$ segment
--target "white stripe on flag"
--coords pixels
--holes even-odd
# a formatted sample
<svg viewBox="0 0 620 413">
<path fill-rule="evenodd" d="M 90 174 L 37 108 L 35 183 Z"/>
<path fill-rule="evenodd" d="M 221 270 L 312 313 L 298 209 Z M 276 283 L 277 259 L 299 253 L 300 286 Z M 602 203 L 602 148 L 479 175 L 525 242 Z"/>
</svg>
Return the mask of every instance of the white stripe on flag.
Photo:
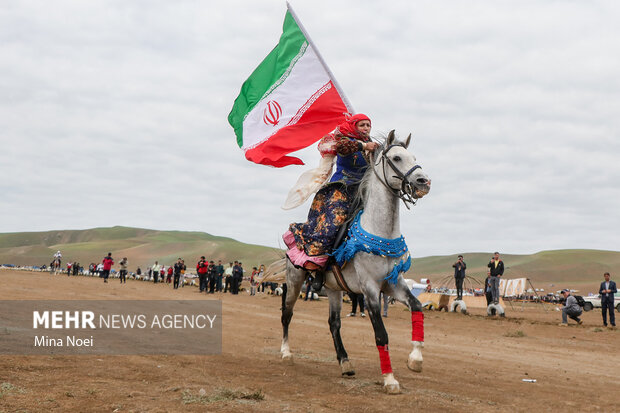
<svg viewBox="0 0 620 413">
<path fill-rule="evenodd" d="M 243 149 L 247 150 L 263 142 L 288 124 L 318 91 L 322 89 L 330 80 L 328 75 L 315 53 L 313 47 L 308 47 L 305 54 L 300 58 L 288 77 L 264 99 L 256 105 L 243 121 Z M 282 112 L 276 124 L 274 125 L 265 120 L 265 113 L 269 113 L 268 102 L 277 102 L 281 108 Z M 273 121 L 273 116 L 268 118 Z"/>
</svg>

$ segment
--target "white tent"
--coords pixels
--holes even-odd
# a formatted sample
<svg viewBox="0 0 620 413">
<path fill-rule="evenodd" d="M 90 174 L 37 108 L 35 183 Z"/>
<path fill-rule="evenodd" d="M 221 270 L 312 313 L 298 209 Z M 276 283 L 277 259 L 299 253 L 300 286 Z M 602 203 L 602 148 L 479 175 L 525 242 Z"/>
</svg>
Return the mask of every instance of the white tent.
<svg viewBox="0 0 620 413">
<path fill-rule="evenodd" d="M 513 297 L 520 296 L 524 294 L 526 290 L 527 278 L 519 278 L 517 279 L 500 279 L 500 294 L 504 297 Z"/>
</svg>

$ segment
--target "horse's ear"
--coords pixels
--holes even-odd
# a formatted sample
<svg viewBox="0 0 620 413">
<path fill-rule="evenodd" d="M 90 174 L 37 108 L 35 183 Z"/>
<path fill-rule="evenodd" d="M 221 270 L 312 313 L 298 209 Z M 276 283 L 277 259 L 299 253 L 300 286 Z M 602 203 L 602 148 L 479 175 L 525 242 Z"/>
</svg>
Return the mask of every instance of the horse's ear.
<svg viewBox="0 0 620 413">
<path fill-rule="evenodd" d="M 405 144 L 405 148 L 408 148 L 410 144 L 411 140 L 411 133 L 410 133 L 407 138 Z"/>
<path fill-rule="evenodd" d="M 387 145 L 388 147 L 393 144 L 393 143 L 395 139 L 395 131 L 394 129 L 390 131 L 387 138 Z"/>
</svg>

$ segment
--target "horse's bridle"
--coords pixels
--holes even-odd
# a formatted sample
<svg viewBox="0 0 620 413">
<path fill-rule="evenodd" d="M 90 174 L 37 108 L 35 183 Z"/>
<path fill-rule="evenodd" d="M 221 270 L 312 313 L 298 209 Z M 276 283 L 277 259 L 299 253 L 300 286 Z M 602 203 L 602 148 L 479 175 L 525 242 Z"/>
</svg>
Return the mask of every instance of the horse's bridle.
<svg viewBox="0 0 620 413">
<path fill-rule="evenodd" d="M 407 149 L 404 143 L 397 143 L 390 145 L 381 151 L 380 159 L 376 163 L 373 159 L 373 171 L 381 183 L 392 192 L 394 196 L 400 198 L 408 209 L 410 209 L 409 204 L 415 206 L 417 201 L 417 197 L 415 197 L 415 190 L 411 183 L 407 181 L 408 176 L 416 170 L 421 169 L 420 165 L 416 164 L 410 169 L 406 173 L 402 173 L 399 168 L 398 168 L 386 154 L 393 148 L 399 146 Z M 401 184 L 400 188 L 393 188 L 388 182 L 386 174 L 386 161 L 396 174 L 393 177 L 401 180 Z M 382 165 L 383 175 L 383 179 L 380 177 L 375 168 L 380 161 Z"/>
</svg>

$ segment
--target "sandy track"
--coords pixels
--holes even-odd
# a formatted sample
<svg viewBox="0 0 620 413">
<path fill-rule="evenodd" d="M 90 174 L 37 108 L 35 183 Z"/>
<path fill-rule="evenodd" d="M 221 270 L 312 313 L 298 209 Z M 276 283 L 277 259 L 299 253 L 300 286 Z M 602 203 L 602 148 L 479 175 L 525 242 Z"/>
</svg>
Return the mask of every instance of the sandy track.
<svg viewBox="0 0 620 413">
<path fill-rule="evenodd" d="M 409 371 L 405 364 L 411 345 L 410 316 L 401 304 L 391 306 L 385 323 L 390 337 L 390 351 L 395 375 L 403 389 L 403 395 L 389 396 L 383 393 L 377 352 L 369 318 L 344 318 L 350 307 L 345 304 L 343 310 L 343 340 L 357 373 L 356 378 L 341 378 L 327 324 L 327 302 L 298 302 L 291 327 L 291 346 L 295 359 L 292 364 L 283 363 L 279 357 L 281 330 L 279 318 L 280 298 L 263 295 L 252 297 L 243 292 L 238 297 L 227 294 L 208 296 L 223 301 L 223 354 L 215 356 L 0 356 L 0 380 L 3 384 L 0 411 L 98 411 L 139 412 L 192 411 L 307 412 L 337 411 L 346 412 L 409 411 L 416 409 L 423 411 L 558 411 L 567 409 L 595 411 L 611 411 L 620 404 L 620 332 L 601 329 L 600 311 L 585 313 L 583 326 L 557 327 L 561 313 L 533 308 L 508 310 L 506 319 L 488 319 L 480 309 L 471 316 L 426 311 L 426 340 L 424 373 L 418 374 Z M 168 285 L 130 281 L 124 286 L 113 280 L 105 285 L 97 278 L 56 276 L 40 273 L 0 271 L 0 297 L 9 299 L 208 299 L 194 288 L 173 289 Z M 250 396 L 261 390 L 264 400 L 241 399 L 231 394 L 236 391 Z M 220 399 L 196 397 L 200 389 L 205 389 L 207 396 L 221 395 Z M 536 378 L 538 383 L 523 383 L 522 378 Z"/>
</svg>

